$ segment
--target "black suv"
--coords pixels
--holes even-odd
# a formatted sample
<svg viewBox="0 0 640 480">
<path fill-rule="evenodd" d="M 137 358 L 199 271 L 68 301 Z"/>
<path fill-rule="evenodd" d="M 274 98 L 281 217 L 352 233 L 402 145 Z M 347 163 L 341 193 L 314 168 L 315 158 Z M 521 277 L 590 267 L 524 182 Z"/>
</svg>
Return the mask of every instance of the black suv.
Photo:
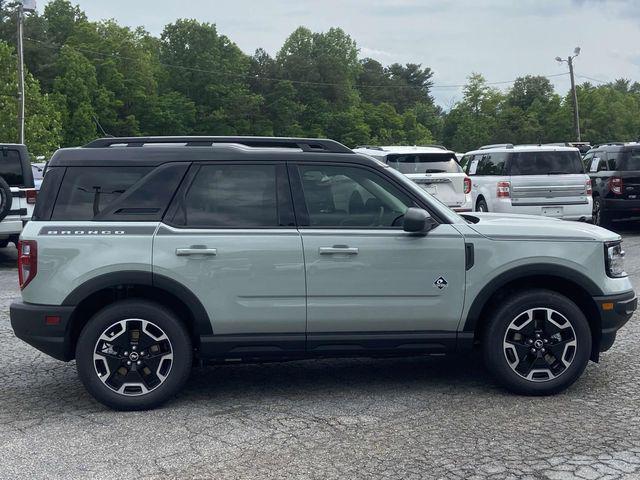
<svg viewBox="0 0 640 480">
<path fill-rule="evenodd" d="M 614 220 L 640 216 L 640 143 L 633 142 L 629 143 L 610 143 L 597 146 L 590 150 L 583 158 L 585 170 L 592 180 L 593 198 L 593 223 L 602 226 L 607 226 Z"/>
<path fill-rule="evenodd" d="M 0 248 L 5 248 L 10 241 L 17 245 L 18 239 L 24 225 L 31 217 L 36 200 L 37 193 L 34 187 L 34 180 L 29 155 L 25 146 L 20 144 L 0 144 Z"/>
</svg>

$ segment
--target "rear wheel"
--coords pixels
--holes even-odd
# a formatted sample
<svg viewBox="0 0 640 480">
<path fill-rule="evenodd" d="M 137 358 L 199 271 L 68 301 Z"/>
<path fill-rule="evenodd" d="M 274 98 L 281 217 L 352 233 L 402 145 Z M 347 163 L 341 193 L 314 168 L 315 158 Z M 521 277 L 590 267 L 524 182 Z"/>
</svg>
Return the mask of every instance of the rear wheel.
<svg viewBox="0 0 640 480">
<path fill-rule="evenodd" d="M 96 314 L 83 329 L 78 341 L 76 352 L 77 371 L 81 380 L 87 389 L 99 402 L 118 410 L 141 410 L 154 408 L 168 400 L 180 390 L 189 376 L 193 356 L 191 340 L 185 328 L 172 312 L 157 304 L 142 300 L 124 300 L 108 306 Z"/>
<path fill-rule="evenodd" d="M 602 227 L 606 227 L 610 226 L 611 222 L 611 215 L 607 211 L 603 209 L 603 203 L 600 197 L 597 196 L 593 198 L 593 207 L 592 218 L 594 224 Z"/>
<path fill-rule="evenodd" d="M 488 212 L 488 206 L 486 202 L 483 198 L 482 198 L 478 200 L 476 206 L 476 211 L 483 212 Z"/>
<path fill-rule="evenodd" d="M 589 325 L 582 311 L 568 298 L 553 291 L 541 290 L 533 290 L 515 294 L 504 302 L 494 313 L 487 330 L 484 340 L 484 357 L 486 365 L 500 383 L 508 389 L 517 393 L 531 395 L 542 395 L 558 393 L 571 385 L 580 377 L 588 362 L 591 351 L 591 335 Z"/>
</svg>

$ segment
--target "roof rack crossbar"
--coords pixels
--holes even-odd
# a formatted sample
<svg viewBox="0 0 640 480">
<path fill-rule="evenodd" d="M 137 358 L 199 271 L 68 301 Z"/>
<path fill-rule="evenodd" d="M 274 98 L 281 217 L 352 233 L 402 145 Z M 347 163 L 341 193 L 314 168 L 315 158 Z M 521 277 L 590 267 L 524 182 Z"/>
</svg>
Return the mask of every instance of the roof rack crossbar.
<svg viewBox="0 0 640 480">
<path fill-rule="evenodd" d="M 330 153 L 354 153 L 351 149 L 336 141 L 327 139 L 297 138 L 240 136 L 234 137 L 212 136 L 163 136 L 158 137 L 119 137 L 99 138 L 87 144 L 82 148 L 105 148 L 117 145 L 123 145 L 127 147 L 142 147 L 147 144 L 183 144 L 190 147 L 201 146 L 210 146 L 221 143 L 233 143 L 258 148 L 298 148 L 303 151 L 307 152 Z"/>
</svg>

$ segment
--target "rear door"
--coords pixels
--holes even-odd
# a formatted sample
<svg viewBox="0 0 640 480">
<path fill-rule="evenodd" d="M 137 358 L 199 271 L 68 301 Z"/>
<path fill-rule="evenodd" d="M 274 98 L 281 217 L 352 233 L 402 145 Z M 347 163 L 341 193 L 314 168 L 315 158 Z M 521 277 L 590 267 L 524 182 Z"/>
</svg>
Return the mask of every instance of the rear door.
<svg viewBox="0 0 640 480">
<path fill-rule="evenodd" d="M 556 151 L 546 150 L 522 152 L 514 152 L 510 157 L 508 168 L 511 184 L 511 202 L 513 206 L 587 205 L 588 200 L 586 183 L 587 179 L 579 152 L 575 150 L 562 150 Z"/>
<path fill-rule="evenodd" d="M 287 174 L 285 165 L 276 163 L 217 163 L 193 164 L 154 239 L 153 254 L 153 270 L 154 282 L 162 277 L 171 279 L 193 292 L 207 311 L 214 335 L 204 340 L 201 347 L 208 355 L 234 357 L 304 351 L 306 310 L 304 266 L 301 237 L 295 226 Z"/>
</svg>

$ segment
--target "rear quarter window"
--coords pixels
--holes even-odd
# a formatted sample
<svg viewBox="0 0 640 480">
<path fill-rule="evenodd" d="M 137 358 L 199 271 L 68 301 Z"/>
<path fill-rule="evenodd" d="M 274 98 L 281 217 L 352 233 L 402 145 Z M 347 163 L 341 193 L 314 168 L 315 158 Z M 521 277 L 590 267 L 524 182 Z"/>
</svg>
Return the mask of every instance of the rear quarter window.
<svg viewBox="0 0 640 480">
<path fill-rule="evenodd" d="M 149 167 L 69 167 L 64 175 L 52 215 L 50 220 L 66 220 L 83 221 L 92 220 L 105 210 L 123 194 L 153 169 Z M 47 180 L 48 172 L 44 179 Z"/>
</svg>

